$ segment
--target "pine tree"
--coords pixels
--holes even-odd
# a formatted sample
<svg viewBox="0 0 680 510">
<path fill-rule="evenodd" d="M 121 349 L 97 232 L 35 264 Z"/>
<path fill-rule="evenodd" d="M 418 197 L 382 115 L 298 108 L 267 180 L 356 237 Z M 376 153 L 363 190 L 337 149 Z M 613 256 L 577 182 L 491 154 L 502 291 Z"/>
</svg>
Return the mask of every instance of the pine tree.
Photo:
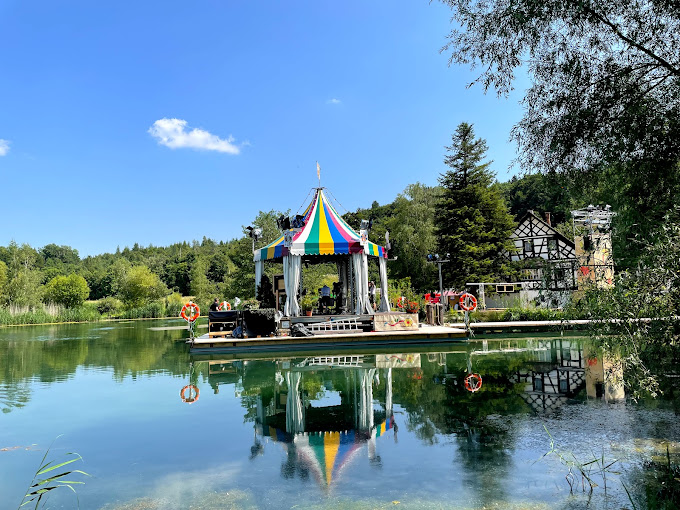
<svg viewBox="0 0 680 510">
<path fill-rule="evenodd" d="M 485 140 L 475 137 L 472 125 L 461 123 L 452 137 L 453 144 L 448 147 L 444 162 L 450 169 L 440 175 L 439 182 L 443 188 L 435 215 L 436 231 L 440 255 L 448 253 L 450 262 L 442 266 L 445 286 L 452 285 L 461 290 L 466 282 L 497 281 L 508 271 L 508 260 L 505 253 L 514 246 L 509 239 L 514 227 L 513 219 L 497 189 L 493 187 L 496 177 L 490 169 L 491 162 L 483 162 L 488 148 Z"/>
</svg>

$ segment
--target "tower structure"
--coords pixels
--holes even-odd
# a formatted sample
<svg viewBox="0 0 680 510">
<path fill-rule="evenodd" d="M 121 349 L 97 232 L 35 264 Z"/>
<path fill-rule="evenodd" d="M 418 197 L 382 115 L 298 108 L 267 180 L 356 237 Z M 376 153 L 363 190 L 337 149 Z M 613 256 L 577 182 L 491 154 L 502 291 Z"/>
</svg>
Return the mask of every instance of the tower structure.
<svg viewBox="0 0 680 510">
<path fill-rule="evenodd" d="M 614 264 L 612 251 L 611 230 L 611 222 L 616 213 L 611 210 L 609 204 L 604 207 L 591 205 L 583 209 L 572 211 L 574 233 L 575 253 L 578 261 L 577 284 L 579 291 L 595 286 L 599 288 L 611 288 L 614 284 Z"/>
</svg>

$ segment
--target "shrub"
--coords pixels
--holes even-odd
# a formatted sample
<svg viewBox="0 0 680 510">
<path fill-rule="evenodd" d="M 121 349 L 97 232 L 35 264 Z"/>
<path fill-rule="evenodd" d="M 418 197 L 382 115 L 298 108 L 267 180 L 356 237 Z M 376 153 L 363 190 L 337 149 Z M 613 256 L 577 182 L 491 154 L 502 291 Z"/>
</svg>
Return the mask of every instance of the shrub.
<svg viewBox="0 0 680 510">
<path fill-rule="evenodd" d="M 96 302 L 95 304 L 98 312 L 102 315 L 111 317 L 112 316 L 116 316 L 122 310 L 123 306 L 122 302 L 116 298 L 110 297 L 106 297 Z"/>
<path fill-rule="evenodd" d="M 68 308 L 73 308 L 82 305 L 89 295 L 90 290 L 86 281 L 81 275 L 71 274 L 68 276 L 56 276 L 47 283 L 45 290 L 45 301 L 57 304 L 62 305 Z"/>
<path fill-rule="evenodd" d="M 141 318 L 161 318 L 166 317 L 164 303 L 156 301 L 146 305 L 126 310 L 122 315 L 122 318 L 130 319 Z"/>
<path fill-rule="evenodd" d="M 266 308 L 262 309 L 246 310 L 243 313 L 244 320 L 246 324 L 248 333 L 250 335 L 268 335 L 274 333 L 276 329 L 276 323 L 275 316 L 276 310 L 273 308 Z"/>
<path fill-rule="evenodd" d="M 175 292 L 165 298 L 165 305 L 166 313 L 168 317 L 179 316 L 182 308 L 187 301 L 188 303 L 189 298 L 183 298 L 180 293 Z"/>
</svg>

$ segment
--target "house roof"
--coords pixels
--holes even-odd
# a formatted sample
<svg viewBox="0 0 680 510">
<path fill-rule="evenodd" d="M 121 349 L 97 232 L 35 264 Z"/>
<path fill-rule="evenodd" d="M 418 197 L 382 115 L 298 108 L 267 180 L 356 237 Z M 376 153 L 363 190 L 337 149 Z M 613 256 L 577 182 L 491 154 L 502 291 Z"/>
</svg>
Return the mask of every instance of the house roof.
<svg viewBox="0 0 680 510">
<path fill-rule="evenodd" d="M 534 221 L 538 222 L 542 226 L 551 234 L 569 246 L 573 249 L 575 248 L 575 243 L 556 230 L 533 211 L 529 209 L 519 220 L 516 228 L 511 237 L 519 238 L 523 236 L 517 235 L 517 233 L 521 227 L 524 222 L 530 217 L 532 217 Z"/>
</svg>

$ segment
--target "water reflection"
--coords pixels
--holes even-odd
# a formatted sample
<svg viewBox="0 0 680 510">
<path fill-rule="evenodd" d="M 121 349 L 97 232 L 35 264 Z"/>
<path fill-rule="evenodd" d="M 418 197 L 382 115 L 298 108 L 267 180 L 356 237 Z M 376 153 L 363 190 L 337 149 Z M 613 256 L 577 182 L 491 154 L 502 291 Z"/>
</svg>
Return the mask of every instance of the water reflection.
<svg viewBox="0 0 680 510">
<path fill-rule="evenodd" d="M 510 464 L 514 440 L 513 433 L 501 418 L 513 414 L 552 413 L 567 401 L 583 393 L 587 379 L 584 353 L 579 339 L 557 339 L 511 340 L 449 345 L 442 351 L 427 352 L 371 353 L 267 359 L 196 359 L 196 372 L 207 373 L 207 380 L 215 395 L 226 385 L 233 388 L 245 410 L 244 419 L 253 423 L 253 443 L 244 455 L 258 463 L 268 444 L 277 444 L 286 454 L 280 470 L 283 479 L 313 479 L 325 490 L 331 487 L 348 467 L 362 459 L 375 469 L 382 469 L 381 445 L 387 435 L 396 443 L 399 426 L 405 426 L 426 444 L 435 444 L 445 437 L 452 437 L 458 449 L 457 461 L 463 462 L 466 486 L 477 488 L 483 500 L 497 500 L 503 489 Z M 464 383 L 465 377 L 472 372 L 480 374 L 483 383 L 479 391 L 471 391 Z M 395 414 L 395 406 L 406 411 Z"/>
</svg>

